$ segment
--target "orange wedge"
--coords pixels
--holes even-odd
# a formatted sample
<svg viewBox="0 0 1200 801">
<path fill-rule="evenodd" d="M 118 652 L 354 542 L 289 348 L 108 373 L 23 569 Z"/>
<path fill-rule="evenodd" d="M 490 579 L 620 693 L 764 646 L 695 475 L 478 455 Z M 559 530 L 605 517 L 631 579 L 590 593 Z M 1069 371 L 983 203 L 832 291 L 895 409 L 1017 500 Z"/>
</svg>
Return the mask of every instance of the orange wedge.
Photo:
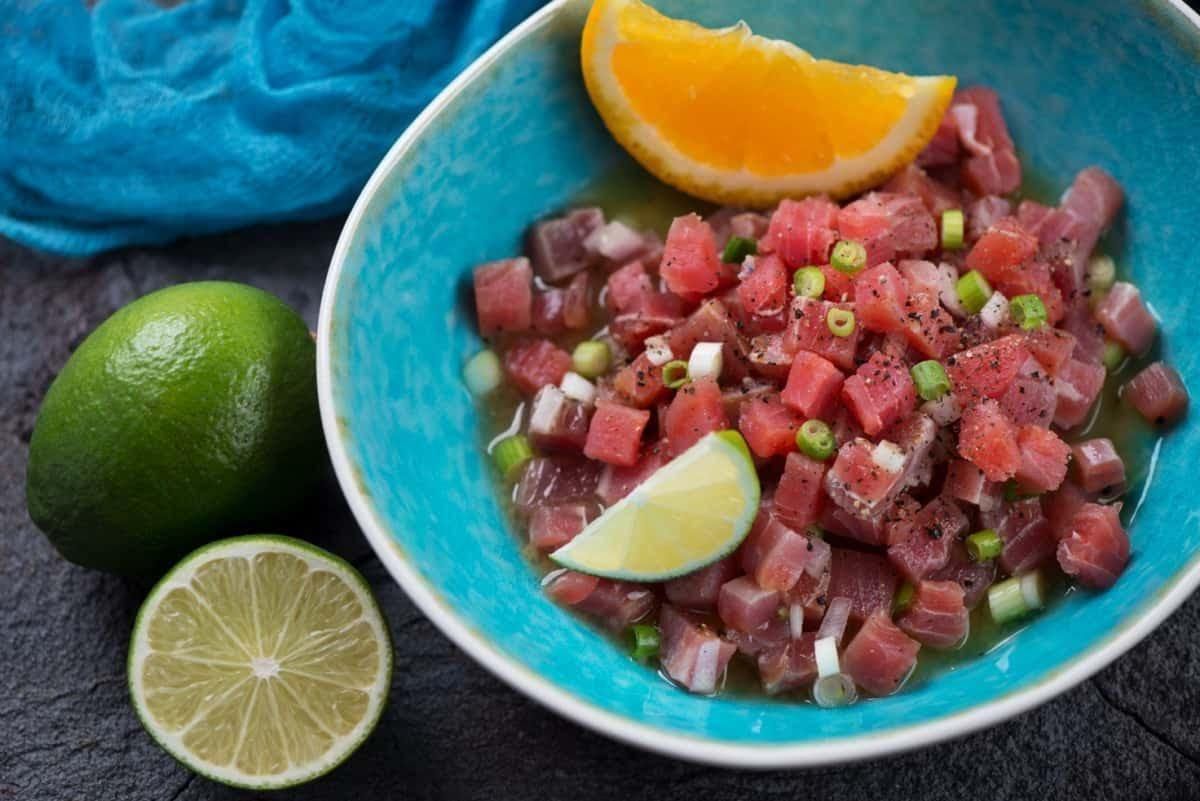
<svg viewBox="0 0 1200 801">
<path fill-rule="evenodd" d="M 754 35 L 744 21 L 719 31 L 664 16 L 639 0 L 595 0 L 584 29 L 581 54 L 583 74 L 591 99 L 612 134 L 635 158 L 660 179 L 689 193 L 721 204 L 769 205 L 784 197 L 823 193 L 836 197 L 848 196 L 877 184 L 914 158 L 932 137 L 950 101 L 957 80 L 951 76 L 916 77 L 867 67 L 817 59 L 790 43 Z"/>
</svg>

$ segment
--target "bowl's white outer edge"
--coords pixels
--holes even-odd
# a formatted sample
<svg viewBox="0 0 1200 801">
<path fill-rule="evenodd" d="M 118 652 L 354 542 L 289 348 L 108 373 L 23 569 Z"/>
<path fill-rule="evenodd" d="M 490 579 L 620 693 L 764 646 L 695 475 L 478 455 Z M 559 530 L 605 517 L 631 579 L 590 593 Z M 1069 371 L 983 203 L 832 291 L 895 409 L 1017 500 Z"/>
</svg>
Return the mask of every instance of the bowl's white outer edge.
<svg viewBox="0 0 1200 801">
<path fill-rule="evenodd" d="M 554 0 L 520 24 L 476 60 L 431 102 L 394 144 L 374 172 L 349 215 L 334 252 L 322 296 L 318 326 L 317 377 L 322 423 L 335 473 L 354 515 L 380 560 L 411 599 L 442 632 L 489 671 L 544 706 L 591 729 L 637 747 L 689 761 L 740 768 L 801 768 L 867 759 L 902 752 L 968 734 L 1011 718 L 1047 701 L 1092 676 L 1144 638 L 1187 599 L 1200 582 L 1200 558 L 1185 567 L 1146 613 L 1044 681 L 974 708 L 925 723 L 860 736 L 788 745 L 716 741 L 677 734 L 616 715 L 586 702 L 527 669 L 482 638 L 447 606 L 395 546 L 358 484 L 339 425 L 333 390 L 331 334 L 335 299 L 350 242 L 366 210 L 388 174 L 445 107 L 465 87 L 518 42 L 576 0 Z M 1199 29 L 1200 17 L 1180 0 L 1165 0 Z"/>
</svg>

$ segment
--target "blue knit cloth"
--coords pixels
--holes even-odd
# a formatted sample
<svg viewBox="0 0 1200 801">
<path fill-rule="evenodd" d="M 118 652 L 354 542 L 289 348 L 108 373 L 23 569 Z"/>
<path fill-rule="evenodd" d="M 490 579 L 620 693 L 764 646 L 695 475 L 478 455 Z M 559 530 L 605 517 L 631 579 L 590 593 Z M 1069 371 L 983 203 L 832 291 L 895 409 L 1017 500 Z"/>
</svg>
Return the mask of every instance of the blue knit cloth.
<svg viewBox="0 0 1200 801">
<path fill-rule="evenodd" d="M 0 234 L 37 248 L 82 255 L 132 243 L 161 243 L 183 235 L 216 231 L 257 222 L 315 218 L 346 210 L 387 148 L 436 93 L 495 40 L 541 5 L 537 0 L 187 0 L 169 9 L 145 0 L 100 0 L 90 8 L 83 0 L 0 0 Z"/>
</svg>

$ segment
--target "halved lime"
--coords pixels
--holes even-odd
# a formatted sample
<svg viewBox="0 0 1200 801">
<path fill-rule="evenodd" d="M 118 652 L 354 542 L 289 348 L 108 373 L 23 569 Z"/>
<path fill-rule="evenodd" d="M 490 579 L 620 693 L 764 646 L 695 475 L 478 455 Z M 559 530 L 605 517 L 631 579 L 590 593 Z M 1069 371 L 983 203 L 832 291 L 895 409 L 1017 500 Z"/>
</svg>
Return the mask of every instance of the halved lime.
<svg viewBox="0 0 1200 801">
<path fill-rule="evenodd" d="M 559 565 L 592 575 L 638 581 L 658 581 L 686 574 L 716 561 L 733 551 L 747 535 L 759 508 L 760 488 L 757 473 L 744 440 L 736 431 L 713 432 L 665 466 L 584 529 L 576 538 L 550 555 Z"/>
<path fill-rule="evenodd" d="M 138 612 L 129 653 L 128 678 L 135 709 L 152 738 L 193 771 L 225 784 L 256 789 L 290 787 L 326 773 L 350 755 L 372 730 L 385 703 L 392 670 L 392 651 L 387 627 L 365 581 L 349 564 L 314 546 L 284 536 L 256 535 L 219 541 L 195 551 L 172 569 L 151 592 Z"/>
</svg>

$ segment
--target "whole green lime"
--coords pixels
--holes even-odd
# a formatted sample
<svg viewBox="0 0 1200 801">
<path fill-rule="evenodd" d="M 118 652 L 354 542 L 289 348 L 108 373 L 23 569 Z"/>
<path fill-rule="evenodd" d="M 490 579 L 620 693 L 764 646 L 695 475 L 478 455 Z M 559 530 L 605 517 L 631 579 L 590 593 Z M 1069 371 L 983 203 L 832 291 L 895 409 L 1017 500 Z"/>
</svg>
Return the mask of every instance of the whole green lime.
<svg viewBox="0 0 1200 801">
<path fill-rule="evenodd" d="M 276 297 L 249 286 L 226 282 L 197 282 L 170 287 L 145 296 L 116 312 L 81 344 L 48 390 L 31 439 L 26 497 L 31 517 L 65 558 L 81 565 L 125 575 L 153 577 L 199 545 L 273 519 L 304 496 L 320 472 L 323 456 L 315 383 L 315 347 L 303 319 Z"/>
</svg>

